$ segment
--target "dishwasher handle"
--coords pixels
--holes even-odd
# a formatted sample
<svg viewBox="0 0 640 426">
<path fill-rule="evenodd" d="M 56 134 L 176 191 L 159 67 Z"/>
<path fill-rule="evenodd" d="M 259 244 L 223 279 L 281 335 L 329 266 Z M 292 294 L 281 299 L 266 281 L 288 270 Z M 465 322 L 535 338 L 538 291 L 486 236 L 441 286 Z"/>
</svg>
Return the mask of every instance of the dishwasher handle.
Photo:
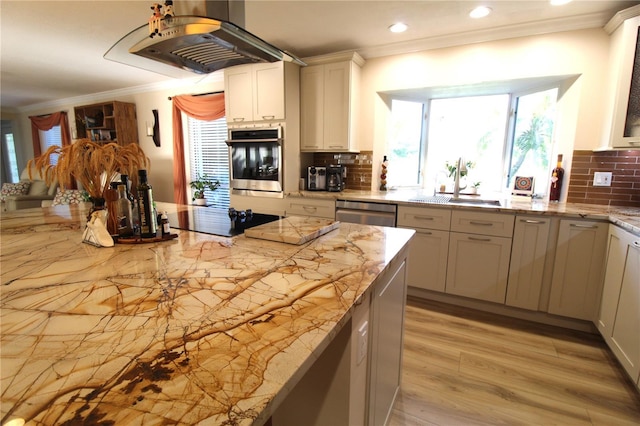
<svg viewBox="0 0 640 426">
<path fill-rule="evenodd" d="M 353 223 L 369 225 L 394 227 L 396 226 L 395 222 L 396 218 L 395 214 L 389 212 L 369 211 L 345 209 L 336 209 L 336 220 L 345 223 Z"/>
<path fill-rule="evenodd" d="M 391 213 L 395 214 L 397 210 L 397 206 L 394 204 L 377 203 L 367 202 L 350 201 L 342 200 L 336 200 L 336 209 L 345 209 L 352 210 L 369 211 L 384 212 Z"/>
</svg>

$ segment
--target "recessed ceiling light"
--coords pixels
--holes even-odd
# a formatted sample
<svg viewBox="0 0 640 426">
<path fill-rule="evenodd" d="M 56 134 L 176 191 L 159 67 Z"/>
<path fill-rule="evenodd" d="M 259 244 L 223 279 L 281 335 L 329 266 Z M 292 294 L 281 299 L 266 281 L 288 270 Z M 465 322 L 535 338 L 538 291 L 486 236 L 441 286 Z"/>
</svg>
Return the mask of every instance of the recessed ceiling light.
<svg viewBox="0 0 640 426">
<path fill-rule="evenodd" d="M 560 5 L 564 5 L 571 2 L 573 0 L 550 0 L 550 4 L 556 6 Z"/>
<path fill-rule="evenodd" d="M 478 6 L 469 13 L 470 18 L 480 18 L 488 16 L 491 13 L 492 9 L 486 6 Z"/>
<path fill-rule="evenodd" d="M 396 33 L 400 33 L 406 31 L 408 27 L 406 24 L 402 23 L 398 23 L 391 25 L 389 28 L 390 31 Z"/>
</svg>

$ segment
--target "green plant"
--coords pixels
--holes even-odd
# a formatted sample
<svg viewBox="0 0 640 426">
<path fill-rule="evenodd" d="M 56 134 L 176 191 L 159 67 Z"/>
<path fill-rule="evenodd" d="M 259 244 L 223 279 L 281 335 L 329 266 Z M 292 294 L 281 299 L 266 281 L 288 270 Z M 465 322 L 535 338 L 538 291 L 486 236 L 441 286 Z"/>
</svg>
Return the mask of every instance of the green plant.
<svg viewBox="0 0 640 426">
<path fill-rule="evenodd" d="M 457 161 L 450 165 L 449 161 L 446 161 L 445 166 L 448 172 L 448 177 L 454 177 L 457 167 Z M 466 173 L 467 175 L 469 169 L 473 168 L 475 164 L 471 161 L 467 161 L 465 164 L 467 169 L 467 171 L 462 171 L 460 175 L 462 177 L 466 176 Z"/>
<path fill-rule="evenodd" d="M 194 190 L 193 194 L 192 201 L 195 201 L 195 199 L 200 199 L 204 198 L 204 191 L 207 189 L 214 191 L 220 187 L 220 182 L 208 177 L 207 174 L 201 175 L 203 176 L 198 175 L 197 179 L 191 182 L 190 183 L 190 187 Z"/>
<path fill-rule="evenodd" d="M 481 183 L 480 181 L 473 183 L 472 186 L 473 188 L 477 188 L 476 189 L 480 187 Z"/>
</svg>

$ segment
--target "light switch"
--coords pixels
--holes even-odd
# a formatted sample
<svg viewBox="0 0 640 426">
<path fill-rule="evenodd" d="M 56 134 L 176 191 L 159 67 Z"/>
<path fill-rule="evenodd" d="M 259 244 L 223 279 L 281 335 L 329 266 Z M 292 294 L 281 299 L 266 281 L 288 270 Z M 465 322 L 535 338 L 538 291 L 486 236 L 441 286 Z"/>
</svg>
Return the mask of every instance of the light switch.
<svg viewBox="0 0 640 426">
<path fill-rule="evenodd" d="M 594 172 L 594 178 L 593 185 L 596 186 L 611 186 L 612 176 L 612 172 Z"/>
</svg>

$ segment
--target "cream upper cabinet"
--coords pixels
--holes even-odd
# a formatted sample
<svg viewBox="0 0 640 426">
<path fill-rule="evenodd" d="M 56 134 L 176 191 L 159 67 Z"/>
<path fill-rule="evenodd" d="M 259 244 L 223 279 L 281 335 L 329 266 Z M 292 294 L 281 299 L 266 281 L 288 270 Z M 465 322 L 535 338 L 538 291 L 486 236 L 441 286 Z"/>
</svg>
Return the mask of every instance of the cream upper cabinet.
<svg viewBox="0 0 640 426">
<path fill-rule="evenodd" d="M 364 61 L 357 53 L 350 53 L 345 60 L 344 55 L 335 57 L 323 57 L 316 60 L 308 60 L 309 65 L 301 70 L 301 151 L 313 152 L 322 151 L 356 151 L 355 141 L 356 118 L 360 72 L 360 68 Z"/>
<path fill-rule="evenodd" d="M 640 375 L 640 236 L 629 233 L 614 225 L 610 225 L 605 274 L 599 318 L 597 324 L 598 329 L 613 352 L 624 368 L 634 381 L 639 385 L 638 379 Z"/>
<path fill-rule="evenodd" d="M 617 148 L 640 148 L 640 16 L 630 17 L 619 24 L 617 15 L 607 25 L 606 29 L 611 26 L 618 25 L 611 35 L 611 58 L 609 62 L 610 82 L 613 103 L 610 116 L 605 123 L 605 141 L 602 145 Z M 622 12 L 636 15 L 640 14 L 640 6 L 635 6 Z"/>
<path fill-rule="evenodd" d="M 285 120 L 285 81 L 284 62 L 275 62 L 273 63 L 266 63 L 242 65 L 225 69 L 224 73 L 225 83 L 225 99 L 226 119 L 229 124 L 236 124 L 256 122 Z"/>
<path fill-rule="evenodd" d="M 397 214 L 397 223 L 398 227 L 414 229 L 416 233 L 410 244 L 407 273 L 407 284 L 410 286 L 435 291 L 444 292 L 446 280 L 448 251 L 449 245 L 449 231 L 451 219 L 451 209 L 443 208 L 438 208 L 399 206 Z"/>
<path fill-rule="evenodd" d="M 543 283 L 543 276 L 551 223 L 551 219 L 538 216 L 516 216 L 511 253 L 506 303 L 507 305 L 530 310 L 538 310 L 540 295 Z"/>
<path fill-rule="evenodd" d="M 595 321 L 603 278 L 604 256 L 606 249 L 606 242 L 608 231 L 608 223 L 603 222 L 576 220 L 561 220 L 559 229 L 549 302 L 548 312 L 553 314 L 590 321 Z"/>
<path fill-rule="evenodd" d="M 487 213 L 453 210 L 452 217 L 446 283 L 446 293 L 503 304 L 505 303 L 514 220 L 514 215 L 509 214 Z"/>
</svg>

